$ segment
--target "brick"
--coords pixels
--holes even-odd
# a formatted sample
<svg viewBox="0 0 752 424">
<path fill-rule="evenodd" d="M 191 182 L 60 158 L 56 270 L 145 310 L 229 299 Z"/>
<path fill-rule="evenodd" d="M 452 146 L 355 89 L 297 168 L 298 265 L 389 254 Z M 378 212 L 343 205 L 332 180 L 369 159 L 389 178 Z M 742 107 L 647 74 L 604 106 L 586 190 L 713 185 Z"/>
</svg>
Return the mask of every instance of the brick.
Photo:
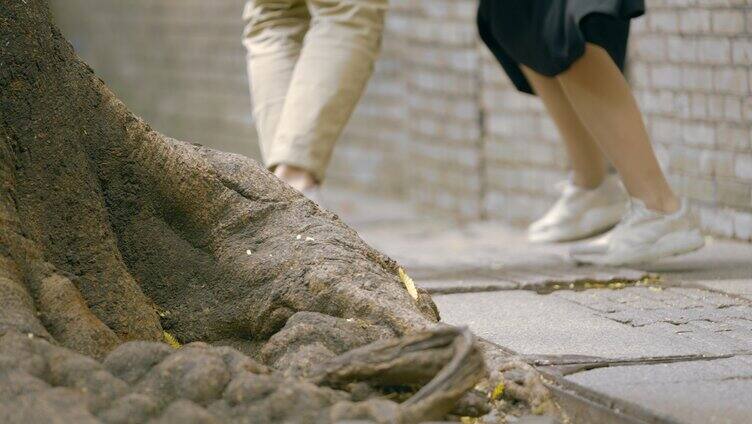
<svg viewBox="0 0 752 424">
<path fill-rule="evenodd" d="M 700 222 L 703 229 L 723 237 L 733 237 L 734 233 L 734 220 L 733 213 L 727 209 L 719 208 L 712 208 L 704 207 L 699 209 Z"/>
<path fill-rule="evenodd" d="M 723 67 L 714 71 L 714 88 L 717 93 L 725 93 L 741 95 L 747 95 L 749 92 L 748 74 L 746 68 L 739 68 Z"/>
<path fill-rule="evenodd" d="M 685 195 L 693 199 L 709 203 L 712 203 L 716 201 L 716 184 L 711 178 L 703 177 L 686 177 L 683 192 Z"/>
<path fill-rule="evenodd" d="M 731 60 L 731 44 L 729 39 L 725 38 L 701 38 L 697 40 L 698 60 L 701 63 L 722 65 L 721 64 L 729 64 Z"/>
<path fill-rule="evenodd" d="M 649 65 L 642 63 L 629 63 L 629 82 L 633 88 L 642 88 L 650 86 L 650 76 Z"/>
<path fill-rule="evenodd" d="M 711 15 L 709 11 L 696 8 L 689 9 L 679 12 L 679 27 L 681 32 L 694 34 L 701 33 L 708 33 L 711 29 Z"/>
<path fill-rule="evenodd" d="M 736 177 L 742 180 L 746 180 L 752 183 L 752 154 L 736 154 L 735 157 L 735 161 L 734 172 Z"/>
<path fill-rule="evenodd" d="M 680 68 L 674 65 L 656 65 L 651 68 L 651 80 L 654 86 L 660 88 L 669 88 L 676 89 L 681 87 L 681 75 Z"/>
<path fill-rule="evenodd" d="M 684 66 L 681 71 L 682 79 L 682 88 L 694 91 L 703 91 L 705 92 L 712 91 L 713 87 L 713 70 L 708 67 Z"/>
<path fill-rule="evenodd" d="M 731 35 L 743 32 L 745 28 L 745 15 L 743 10 L 721 10 L 712 12 L 712 28 L 714 33 Z"/>
<path fill-rule="evenodd" d="M 700 154 L 700 170 L 704 175 L 711 176 L 717 176 L 734 177 L 734 159 L 735 155 L 731 152 L 714 150 L 703 150 Z"/>
<path fill-rule="evenodd" d="M 638 58 L 643 61 L 650 62 L 660 62 L 668 53 L 667 42 L 665 38 L 657 35 L 646 35 L 639 37 L 635 37 L 631 43 L 633 57 Z"/>
<path fill-rule="evenodd" d="M 666 37 L 667 49 L 667 57 L 673 62 L 692 62 L 697 61 L 698 55 L 698 45 L 696 39 L 686 36 L 677 35 L 673 36 Z"/>
<path fill-rule="evenodd" d="M 671 10 L 655 10 L 648 14 L 647 13 L 648 26 L 650 30 L 657 32 L 672 33 L 676 33 L 679 28 L 679 16 Z"/>
<path fill-rule="evenodd" d="M 734 236 L 739 239 L 744 240 L 752 240 L 752 212 L 734 212 Z"/>
<path fill-rule="evenodd" d="M 731 44 L 732 51 L 733 63 L 741 65 L 748 65 L 752 64 L 752 38 L 746 37 L 742 39 L 735 39 L 731 41 L 732 45 Z"/>
<path fill-rule="evenodd" d="M 710 125 L 703 123 L 686 123 L 682 128 L 682 139 L 689 145 L 711 147 L 715 142 L 715 129 Z"/>
<path fill-rule="evenodd" d="M 738 122 L 743 120 L 742 115 L 742 102 L 741 98 L 734 96 L 726 96 L 724 99 L 724 116 L 727 120 L 732 121 Z"/>
<path fill-rule="evenodd" d="M 733 179 L 723 179 L 719 178 L 717 182 L 717 200 L 730 207 L 737 207 L 741 208 L 748 207 L 752 202 L 752 195 L 749 182 L 743 182 Z"/>
<path fill-rule="evenodd" d="M 669 169 L 673 172 L 678 172 L 687 175 L 698 175 L 703 172 L 707 176 L 711 176 L 713 171 L 712 165 L 706 166 L 707 170 L 703 170 L 700 159 L 701 159 L 700 151 L 696 149 L 689 149 L 676 145 L 667 150 L 670 155 L 666 158 Z"/>
<path fill-rule="evenodd" d="M 717 126 L 716 131 L 716 138 L 717 146 L 722 149 L 739 152 L 749 150 L 749 144 L 750 140 L 748 127 L 724 123 Z"/>
<path fill-rule="evenodd" d="M 708 109 L 708 114 L 709 118 L 714 119 L 724 119 L 724 97 L 720 95 L 707 95 Z"/>
<path fill-rule="evenodd" d="M 690 100 L 690 114 L 692 118 L 705 119 L 708 115 L 708 111 L 707 100 L 706 96 L 700 93 L 692 93 Z"/>
<path fill-rule="evenodd" d="M 743 99 L 742 104 L 742 109 L 743 119 L 751 123 L 752 119 L 752 96 L 748 96 Z"/>
</svg>

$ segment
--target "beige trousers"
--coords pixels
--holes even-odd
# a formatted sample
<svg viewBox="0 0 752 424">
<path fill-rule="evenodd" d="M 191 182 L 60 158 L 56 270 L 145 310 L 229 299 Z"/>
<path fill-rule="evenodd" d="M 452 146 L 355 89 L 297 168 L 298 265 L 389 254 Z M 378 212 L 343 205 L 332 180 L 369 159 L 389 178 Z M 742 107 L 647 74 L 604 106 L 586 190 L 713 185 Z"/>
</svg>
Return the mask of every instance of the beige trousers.
<svg viewBox="0 0 752 424">
<path fill-rule="evenodd" d="M 248 0 L 243 17 L 245 22 L 244 43 L 248 52 L 248 68 L 254 114 L 264 163 L 271 169 L 280 164 L 293 165 L 310 171 L 318 181 L 322 181 L 334 146 L 364 90 L 380 48 L 384 17 L 389 0 Z"/>
</svg>

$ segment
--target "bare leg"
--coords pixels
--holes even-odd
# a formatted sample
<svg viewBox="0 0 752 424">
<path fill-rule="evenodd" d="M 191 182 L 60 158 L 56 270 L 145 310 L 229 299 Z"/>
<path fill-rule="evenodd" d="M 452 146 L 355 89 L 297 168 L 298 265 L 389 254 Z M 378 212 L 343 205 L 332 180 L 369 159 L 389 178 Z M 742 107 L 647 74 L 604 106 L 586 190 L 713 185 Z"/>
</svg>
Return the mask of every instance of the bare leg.
<svg viewBox="0 0 752 424">
<path fill-rule="evenodd" d="M 522 70 L 537 94 L 542 100 L 549 114 L 552 118 L 563 139 L 573 172 L 573 184 L 588 189 L 597 188 L 602 182 L 606 173 L 606 164 L 602 153 L 593 137 L 581 121 L 572 107 L 560 84 L 555 78 L 545 77 L 523 66 Z"/>
<path fill-rule="evenodd" d="M 681 203 L 669 186 L 656 158 L 639 109 L 627 82 L 618 68 L 605 50 L 598 46 L 588 44 L 584 55 L 565 72 L 556 77 L 579 118 L 592 135 L 600 147 L 616 168 L 631 196 L 644 201 L 649 209 L 669 213 L 679 209 Z"/>
</svg>

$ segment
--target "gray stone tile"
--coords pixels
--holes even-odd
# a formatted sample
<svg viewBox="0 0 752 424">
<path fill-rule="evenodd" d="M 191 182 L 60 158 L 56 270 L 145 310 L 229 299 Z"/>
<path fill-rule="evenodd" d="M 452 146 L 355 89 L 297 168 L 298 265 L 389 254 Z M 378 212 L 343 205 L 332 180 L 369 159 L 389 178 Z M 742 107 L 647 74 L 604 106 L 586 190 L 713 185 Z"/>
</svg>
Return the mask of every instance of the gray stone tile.
<svg viewBox="0 0 752 424">
<path fill-rule="evenodd" d="M 434 296 L 444 321 L 455 324 L 466 324 L 479 335 L 522 354 L 545 355 L 585 355 L 627 359 L 661 356 L 699 355 L 712 356 L 752 352 L 752 332 L 738 324 L 746 317 L 752 317 L 752 305 L 748 302 L 737 305 L 738 300 L 719 294 L 704 295 L 701 290 L 678 288 L 672 288 L 657 292 L 645 287 L 633 287 L 621 290 L 558 291 L 548 296 L 522 291 Z M 651 294 L 660 294 L 658 299 L 651 299 Z"/>
<path fill-rule="evenodd" d="M 605 395 L 636 404 L 648 409 L 657 415 L 671 418 L 680 422 L 704 424 L 713 423 L 749 423 L 752 416 L 752 363 L 734 357 L 723 359 L 648 365 L 620 366 L 591 370 L 568 376 L 568 380 Z"/>
<path fill-rule="evenodd" d="M 750 316 L 749 319 L 739 318 L 731 318 L 727 320 L 727 323 L 735 327 L 735 328 L 747 330 L 752 332 L 752 316 Z"/>
<path fill-rule="evenodd" d="M 703 303 L 713 305 L 719 307 L 724 307 L 747 304 L 749 302 L 720 293 L 716 293 L 700 289 L 686 288 L 679 290 L 674 290 L 673 292 L 691 299 L 693 299 Z"/>
<path fill-rule="evenodd" d="M 750 275 L 749 279 L 732 279 L 710 280 L 702 280 L 697 282 L 698 285 L 714 290 L 721 291 L 725 293 L 737 295 L 750 299 L 752 299 L 752 275 Z"/>
<path fill-rule="evenodd" d="M 716 334 L 699 330 L 688 325 L 678 325 L 662 322 L 652 324 L 639 328 L 647 334 L 651 334 L 654 337 L 669 337 L 677 343 L 680 343 L 686 346 L 698 356 L 703 357 L 710 357 L 743 353 L 747 353 L 737 341 L 722 337 Z"/>
<path fill-rule="evenodd" d="M 538 355 L 580 355 L 610 358 L 636 358 L 698 354 L 699 350 L 684 342 L 677 335 L 664 332 L 652 332 L 620 323 L 597 315 L 591 310 L 562 298 L 523 291 L 475 293 L 434 296 L 444 321 L 451 324 L 466 325 L 478 335 L 521 354 Z"/>
<path fill-rule="evenodd" d="M 615 366 L 594 369 L 577 373 L 567 377 L 568 380 L 591 387 L 600 388 L 628 384 L 667 383 L 695 382 L 709 380 L 719 380 L 735 378 L 752 378 L 752 363 L 735 355 L 734 357 L 708 360 L 697 360 L 668 363 Z"/>
</svg>

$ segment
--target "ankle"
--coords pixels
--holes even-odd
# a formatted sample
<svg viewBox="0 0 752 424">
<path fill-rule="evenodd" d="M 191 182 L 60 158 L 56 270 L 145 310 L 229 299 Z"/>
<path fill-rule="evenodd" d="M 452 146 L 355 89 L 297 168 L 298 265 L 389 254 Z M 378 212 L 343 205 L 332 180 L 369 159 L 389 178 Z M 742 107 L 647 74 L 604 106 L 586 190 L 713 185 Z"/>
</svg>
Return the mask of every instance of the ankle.
<svg viewBox="0 0 752 424">
<path fill-rule="evenodd" d="M 646 207 L 651 210 L 662 213 L 667 214 L 671 214 L 677 212 L 681 207 L 681 201 L 678 197 L 672 194 L 666 196 L 657 198 L 649 199 L 639 199 L 644 202 Z"/>
<path fill-rule="evenodd" d="M 315 178 L 311 172 L 302 168 L 296 166 L 281 164 L 275 168 L 274 173 L 277 177 L 292 187 L 301 192 L 317 186 L 318 184 Z"/>
<path fill-rule="evenodd" d="M 576 186 L 583 189 L 588 190 L 593 190 L 601 186 L 605 179 L 605 174 L 588 174 L 573 172 L 571 182 Z"/>
</svg>

